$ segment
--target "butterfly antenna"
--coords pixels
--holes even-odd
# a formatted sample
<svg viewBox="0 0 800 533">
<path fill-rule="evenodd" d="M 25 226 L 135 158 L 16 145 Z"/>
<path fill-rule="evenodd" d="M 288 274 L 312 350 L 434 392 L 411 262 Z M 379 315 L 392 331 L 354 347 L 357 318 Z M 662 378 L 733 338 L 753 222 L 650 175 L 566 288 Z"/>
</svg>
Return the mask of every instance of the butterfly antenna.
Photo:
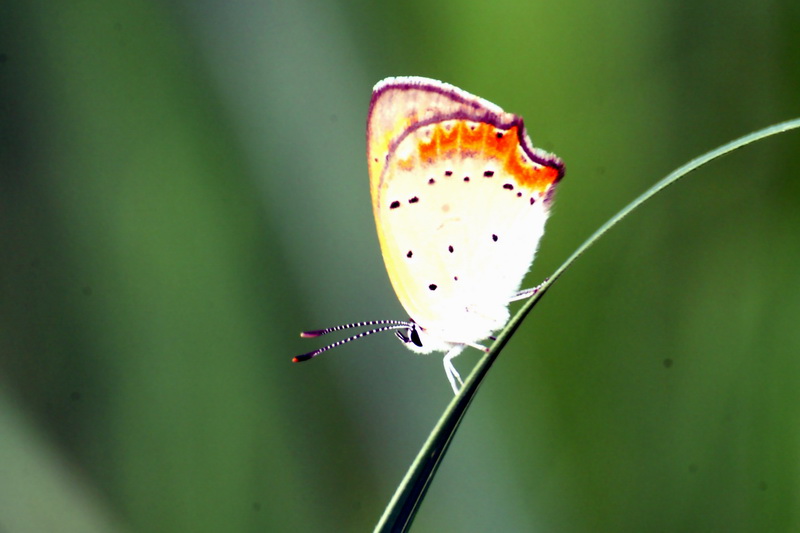
<svg viewBox="0 0 800 533">
<path fill-rule="evenodd" d="M 409 322 L 394 320 L 375 320 L 371 321 L 359 322 L 341 325 L 318 330 L 314 330 L 301 332 L 300 336 L 303 338 L 314 338 L 333 332 L 359 327 L 366 327 L 378 325 L 392 325 L 409 326 Z"/>
<path fill-rule="evenodd" d="M 409 328 L 413 326 L 411 323 L 402 321 L 392 320 L 380 320 L 378 321 L 371 321 L 354 323 L 317 330 L 302 332 L 300 337 L 309 338 L 318 337 L 333 332 L 358 327 L 381 325 L 380 327 L 365 331 L 315 350 L 295 357 L 291 360 L 294 362 L 301 362 L 306 361 L 326 351 L 366 336 L 390 330 Z"/>
</svg>

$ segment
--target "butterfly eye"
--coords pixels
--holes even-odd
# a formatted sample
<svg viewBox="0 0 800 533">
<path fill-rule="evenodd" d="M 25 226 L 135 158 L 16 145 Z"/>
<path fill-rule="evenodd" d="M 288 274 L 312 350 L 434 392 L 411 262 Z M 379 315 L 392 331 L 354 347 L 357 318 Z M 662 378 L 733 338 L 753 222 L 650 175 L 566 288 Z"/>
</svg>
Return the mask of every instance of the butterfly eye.
<svg viewBox="0 0 800 533">
<path fill-rule="evenodd" d="M 411 343 L 419 347 L 422 347 L 422 343 L 420 338 L 416 324 L 412 324 L 404 330 L 395 331 L 395 335 L 403 342 L 407 344 Z"/>
<path fill-rule="evenodd" d="M 410 329 L 410 334 L 411 342 L 417 346 L 422 348 L 422 343 L 419 335 L 417 326 L 416 325 L 412 325 Z"/>
</svg>

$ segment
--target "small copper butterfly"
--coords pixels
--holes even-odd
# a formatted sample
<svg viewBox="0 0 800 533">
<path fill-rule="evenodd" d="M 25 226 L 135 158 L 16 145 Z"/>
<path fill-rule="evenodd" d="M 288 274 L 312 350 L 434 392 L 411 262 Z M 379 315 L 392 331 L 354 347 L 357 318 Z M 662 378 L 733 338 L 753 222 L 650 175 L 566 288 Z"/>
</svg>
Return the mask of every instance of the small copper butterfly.
<svg viewBox="0 0 800 533">
<path fill-rule="evenodd" d="M 533 260 L 550 211 L 556 186 L 564 174 L 564 165 L 558 157 L 533 147 L 520 117 L 503 111 L 498 106 L 446 83 L 421 77 L 394 77 L 383 80 L 374 87 L 367 122 L 367 153 L 372 204 L 381 249 L 390 280 L 399 300 L 411 319 L 407 321 L 370 321 L 301 333 L 302 337 L 314 337 L 353 327 L 381 326 L 294 358 L 295 362 L 308 360 L 324 351 L 372 333 L 391 330 L 415 353 L 444 352 L 444 370 L 455 394 L 463 383 L 451 360 L 468 346 L 486 350 L 477 342 L 489 338 L 509 320 L 508 303 L 531 296 L 536 289 L 518 290 Z"/>
</svg>

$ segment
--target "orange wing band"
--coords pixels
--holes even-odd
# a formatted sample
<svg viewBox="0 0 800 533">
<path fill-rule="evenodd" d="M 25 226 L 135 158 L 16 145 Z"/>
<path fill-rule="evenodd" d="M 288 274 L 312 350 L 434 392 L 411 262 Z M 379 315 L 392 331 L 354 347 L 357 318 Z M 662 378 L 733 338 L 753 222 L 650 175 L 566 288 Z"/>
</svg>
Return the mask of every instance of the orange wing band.
<svg viewBox="0 0 800 533">
<path fill-rule="evenodd" d="M 442 123 L 435 125 L 429 142 L 420 142 L 418 146 L 418 156 L 423 165 L 458 155 L 468 157 L 485 153 L 485 157 L 502 162 L 504 171 L 513 176 L 519 186 L 534 191 L 544 191 L 559 178 L 560 169 L 539 164 L 530 160 L 522 148 L 518 126 L 513 126 L 507 130 L 500 130 L 490 124 L 456 120 L 454 126 L 449 128 Z M 406 165 L 414 163 L 410 160 L 406 160 Z"/>
</svg>

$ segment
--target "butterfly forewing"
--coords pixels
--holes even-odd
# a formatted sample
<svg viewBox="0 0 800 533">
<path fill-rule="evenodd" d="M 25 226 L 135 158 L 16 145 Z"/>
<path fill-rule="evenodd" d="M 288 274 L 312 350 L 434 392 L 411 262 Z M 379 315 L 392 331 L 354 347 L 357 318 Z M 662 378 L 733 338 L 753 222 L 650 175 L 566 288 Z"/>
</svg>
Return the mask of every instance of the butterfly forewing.
<svg viewBox="0 0 800 533">
<path fill-rule="evenodd" d="M 442 340 L 454 343 L 475 343 L 503 325 L 508 317 L 507 305 L 529 267 L 544 229 L 552 188 L 563 172 L 560 160 L 532 149 L 520 119 L 483 100 L 444 84 L 427 80 L 399 78 L 376 86 L 368 127 L 368 151 L 373 204 L 381 247 L 389 275 L 402 306 L 421 327 L 434 331 Z"/>
</svg>

